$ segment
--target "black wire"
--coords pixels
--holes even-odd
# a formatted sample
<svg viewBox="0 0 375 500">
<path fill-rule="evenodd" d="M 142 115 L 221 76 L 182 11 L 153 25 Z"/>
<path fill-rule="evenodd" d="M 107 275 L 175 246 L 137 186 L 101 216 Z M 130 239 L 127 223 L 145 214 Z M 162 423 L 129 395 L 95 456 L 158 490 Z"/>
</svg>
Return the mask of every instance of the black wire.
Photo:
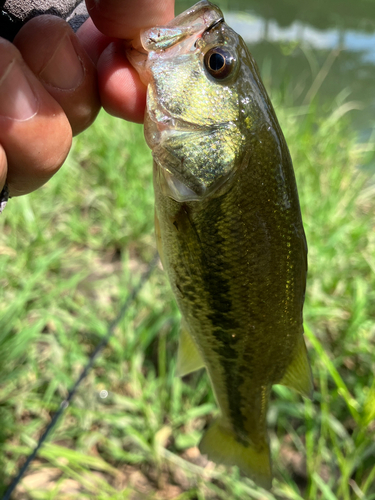
<svg viewBox="0 0 375 500">
<path fill-rule="evenodd" d="M 137 286 L 135 286 L 124 303 L 115 319 L 110 323 L 106 334 L 91 355 L 86 365 L 73 386 L 69 391 L 67 398 L 61 402 L 59 410 L 53 416 L 33 451 L 28 457 L 24 464 L 12 481 L 2 500 L 10 500 L 11 496 L 17 485 L 22 478 L 31 463 L 36 457 L 39 450 L 56 424 L 59 418 L 69 405 L 77 390 L 82 381 L 86 378 L 93 365 L 95 360 L 100 353 L 107 345 L 116 327 L 124 316 L 131 304 L 135 299 L 146 282 L 155 266 L 158 259 L 157 252 L 149 264 L 147 269 L 141 277 Z"/>
</svg>

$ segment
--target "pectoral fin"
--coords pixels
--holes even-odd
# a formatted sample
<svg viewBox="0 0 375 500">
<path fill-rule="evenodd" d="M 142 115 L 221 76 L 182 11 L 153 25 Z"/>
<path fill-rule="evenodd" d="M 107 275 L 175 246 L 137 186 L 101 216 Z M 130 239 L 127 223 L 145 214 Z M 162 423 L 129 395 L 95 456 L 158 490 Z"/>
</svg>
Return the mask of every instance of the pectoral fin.
<svg viewBox="0 0 375 500">
<path fill-rule="evenodd" d="M 179 340 L 179 344 L 177 357 L 176 376 L 182 377 L 188 374 L 204 367 L 204 363 L 202 358 L 198 350 L 194 341 L 191 337 L 186 328 L 183 321 L 181 327 L 181 331 Z"/>
<path fill-rule="evenodd" d="M 313 384 L 311 368 L 308 360 L 307 351 L 303 335 L 300 335 L 295 355 L 288 367 L 287 370 L 282 379 L 279 383 L 294 389 L 306 397 L 312 399 L 313 389 Z"/>
<path fill-rule="evenodd" d="M 154 218 L 155 232 L 156 244 L 160 259 L 164 269 L 164 263 L 164 257 L 163 252 L 161 235 L 160 226 L 159 220 L 155 209 Z"/>
</svg>

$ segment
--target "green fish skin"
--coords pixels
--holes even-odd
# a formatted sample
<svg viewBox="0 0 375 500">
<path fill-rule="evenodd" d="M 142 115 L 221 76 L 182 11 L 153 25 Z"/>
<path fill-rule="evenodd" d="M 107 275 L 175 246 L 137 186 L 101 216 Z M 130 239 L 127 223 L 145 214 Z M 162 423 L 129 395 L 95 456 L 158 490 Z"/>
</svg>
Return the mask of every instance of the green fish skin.
<svg viewBox="0 0 375 500">
<path fill-rule="evenodd" d="M 292 387 L 309 398 L 312 393 L 312 379 L 304 341 L 302 313 L 307 275 L 307 249 L 292 163 L 285 140 L 253 59 L 242 39 L 224 21 L 219 8 L 203 0 L 165 26 L 145 30 L 127 56 L 148 86 L 145 136 L 154 158 L 155 222 L 158 249 L 182 315 L 182 329 L 176 370 L 180 376 L 206 366 L 220 411 L 220 416 L 203 436 L 199 449 L 213 461 L 237 466 L 258 484 L 266 488 L 271 488 L 272 474 L 266 423 L 267 406 L 272 385 L 281 383 Z"/>
</svg>

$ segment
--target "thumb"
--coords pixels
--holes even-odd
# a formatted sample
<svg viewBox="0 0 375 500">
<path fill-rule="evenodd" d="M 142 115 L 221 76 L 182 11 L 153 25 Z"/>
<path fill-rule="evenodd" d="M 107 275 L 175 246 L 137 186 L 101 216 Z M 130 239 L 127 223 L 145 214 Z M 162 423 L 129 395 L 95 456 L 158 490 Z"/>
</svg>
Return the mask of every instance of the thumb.
<svg viewBox="0 0 375 500">
<path fill-rule="evenodd" d="M 143 28 L 165 24 L 174 17 L 174 0 L 86 0 L 87 8 L 92 19 L 97 28 L 104 34 L 111 37 L 126 39 L 132 39 L 138 34 L 140 29 Z"/>
</svg>

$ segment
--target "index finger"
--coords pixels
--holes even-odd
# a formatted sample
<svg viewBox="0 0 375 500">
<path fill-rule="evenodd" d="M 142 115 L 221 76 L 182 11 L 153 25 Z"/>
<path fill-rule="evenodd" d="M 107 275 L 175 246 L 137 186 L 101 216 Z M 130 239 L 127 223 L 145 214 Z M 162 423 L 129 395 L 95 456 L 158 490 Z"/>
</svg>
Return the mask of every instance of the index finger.
<svg viewBox="0 0 375 500">
<path fill-rule="evenodd" d="M 87 8 L 90 15 L 95 25 L 102 33 L 108 36 L 124 39 L 131 39 L 138 35 L 140 29 L 165 24 L 174 17 L 174 0 L 86 0 Z"/>
</svg>

